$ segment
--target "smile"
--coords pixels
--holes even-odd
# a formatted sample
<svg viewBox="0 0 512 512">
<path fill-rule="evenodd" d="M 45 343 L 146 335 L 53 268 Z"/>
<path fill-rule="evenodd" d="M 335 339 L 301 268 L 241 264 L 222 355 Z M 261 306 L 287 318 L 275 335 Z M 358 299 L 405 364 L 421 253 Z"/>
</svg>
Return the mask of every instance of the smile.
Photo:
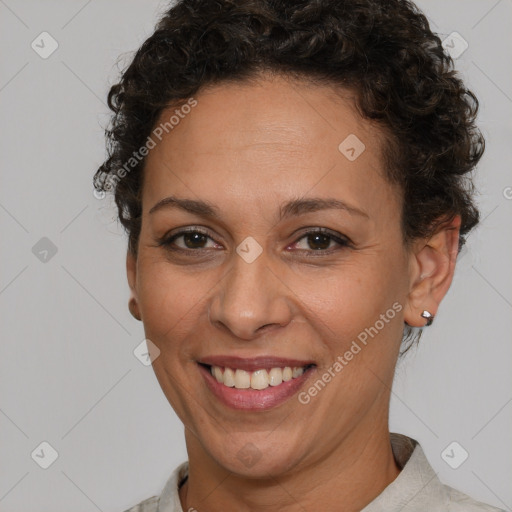
<svg viewBox="0 0 512 512">
<path fill-rule="evenodd" d="M 199 370 L 203 377 L 207 388 L 221 403 L 230 408 L 248 411 L 261 411 L 277 407 L 290 399 L 299 392 L 315 371 L 316 364 L 310 361 L 270 357 L 245 358 L 232 356 L 210 356 L 197 361 Z"/>
<path fill-rule="evenodd" d="M 216 378 L 217 382 L 227 387 L 239 389 L 245 389 L 262 390 L 272 386 L 278 386 L 302 375 L 307 367 L 274 367 L 270 369 L 261 369 L 251 372 L 246 371 L 242 369 L 223 368 L 218 366 L 210 366 L 210 373 Z"/>
</svg>

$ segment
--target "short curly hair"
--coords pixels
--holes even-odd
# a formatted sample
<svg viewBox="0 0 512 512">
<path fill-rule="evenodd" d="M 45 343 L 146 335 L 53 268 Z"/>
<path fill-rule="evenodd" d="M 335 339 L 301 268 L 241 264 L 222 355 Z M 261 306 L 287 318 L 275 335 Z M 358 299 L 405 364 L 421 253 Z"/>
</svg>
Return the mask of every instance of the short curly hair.
<svg viewBox="0 0 512 512">
<path fill-rule="evenodd" d="M 474 169 L 484 150 L 484 139 L 475 124 L 479 101 L 456 74 L 451 57 L 444 52 L 440 38 L 431 31 L 426 16 L 409 0 L 180 0 L 163 14 L 153 33 L 140 47 L 117 83 L 110 88 L 108 104 L 113 113 L 110 125 L 106 132 L 108 157 L 94 175 L 94 186 L 99 191 L 113 190 L 120 220 L 129 235 L 128 249 L 136 256 L 141 226 L 144 158 L 132 158 L 143 147 L 164 109 L 183 104 L 205 86 L 226 82 L 249 80 L 261 73 L 270 72 L 350 89 L 356 92 L 358 109 L 363 117 L 377 121 L 390 138 L 384 149 L 384 165 L 387 178 L 402 188 L 402 225 L 405 242 L 430 235 L 440 222 L 461 216 L 460 247 L 464 243 L 466 234 L 479 222 L 479 213 L 473 201 L 474 188 L 469 173 Z M 131 160 L 132 168 L 126 173 L 126 162 Z"/>
</svg>

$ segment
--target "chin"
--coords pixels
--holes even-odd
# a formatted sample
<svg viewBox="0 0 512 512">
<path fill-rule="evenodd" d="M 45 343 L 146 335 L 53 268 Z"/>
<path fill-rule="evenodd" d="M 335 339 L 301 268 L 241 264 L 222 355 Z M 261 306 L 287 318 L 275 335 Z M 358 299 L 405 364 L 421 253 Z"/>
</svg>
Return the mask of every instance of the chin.
<svg viewBox="0 0 512 512">
<path fill-rule="evenodd" d="M 290 442 L 289 436 L 284 436 L 280 439 L 273 433 L 265 432 L 259 435 L 239 433 L 229 437 L 225 442 L 211 444 L 216 448 L 209 453 L 218 465 L 235 474 L 247 478 L 263 479 L 284 474 L 300 464 L 301 456 L 294 444 Z M 269 440 L 269 435 L 272 435 L 272 441 Z M 219 451 L 216 447 L 222 447 Z"/>
</svg>

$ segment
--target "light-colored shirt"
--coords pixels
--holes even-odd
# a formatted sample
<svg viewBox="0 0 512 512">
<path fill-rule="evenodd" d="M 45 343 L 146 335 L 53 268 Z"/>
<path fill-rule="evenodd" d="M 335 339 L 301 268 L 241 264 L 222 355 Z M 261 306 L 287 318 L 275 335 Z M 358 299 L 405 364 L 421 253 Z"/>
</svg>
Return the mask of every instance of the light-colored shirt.
<svg viewBox="0 0 512 512">
<path fill-rule="evenodd" d="M 363 508 L 361 512 L 495 512 L 504 512 L 503 510 L 474 500 L 465 494 L 442 483 L 428 461 L 419 443 L 413 439 L 403 435 L 391 433 L 391 444 L 394 457 L 401 471 L 395 480 L 388 485 L 373 501 Z M 124 512 L 189 512 L 182 509 L 178 490 L 188 477 L 188 462 L 184 462 L 175 469 L 166 483 L 160 496 L 153 496 Z"/>
</svg>

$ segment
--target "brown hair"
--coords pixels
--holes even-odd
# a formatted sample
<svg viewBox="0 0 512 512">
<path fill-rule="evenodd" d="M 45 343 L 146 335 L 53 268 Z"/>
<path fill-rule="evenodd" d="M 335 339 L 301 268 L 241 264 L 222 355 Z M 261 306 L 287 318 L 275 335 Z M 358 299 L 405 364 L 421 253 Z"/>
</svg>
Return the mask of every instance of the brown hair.
<svg viewBox="0 0 512 512">
<path fill-rule="evenodd" d="M 402 224 L 405 241 L 429 235 L 439 222 L 461 214 L 460 246 L 464 243 L 464 235 L 478 223 L 479 214 L 472 200 L 473 185 L 467 177 L 484 152 L 484 139 L 474 123 L 479 102 L 456 75 L 451 58 L 444 52 L 439 37 L 431 32 L 427 19 L 411 1 L 401 0 L 180 0 L 163 15 L 154 32 L 141 46 L 118 82 L 110 88 L 108 103 L 113 113 L 110 127 L 106 131 L 109 156 L 94 175 L 96 190 L 107 190 L 115 180 L 114 192 L 120 220 L 129 235 L 129 249 L 136 256 L 141 224 L 141 195 L 144 158 L 134 161 L 132 168 L 119 179 L 119 171 L 145 143 L 163 110 L 171 105 L 180 105 L 206 85 L 247 79 L 264 70 L 311 79 L 356 90 L 359 110 L 364 117 L 380 122 L 392 138 L 386 149 L 386 171 L 390 182 L 399 184 L 403 194 Z"/>
</svg>

